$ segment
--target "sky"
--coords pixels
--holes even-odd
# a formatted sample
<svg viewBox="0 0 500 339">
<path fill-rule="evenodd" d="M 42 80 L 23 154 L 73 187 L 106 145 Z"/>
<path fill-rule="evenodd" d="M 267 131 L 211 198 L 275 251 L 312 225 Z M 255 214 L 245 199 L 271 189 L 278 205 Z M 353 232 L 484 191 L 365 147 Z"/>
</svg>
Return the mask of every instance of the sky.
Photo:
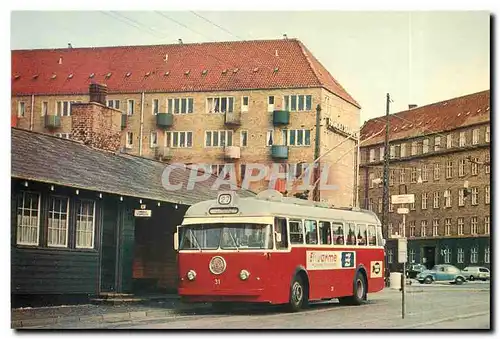
<svg viewBox="0 0 500 339">
<path fill-rule="evenodd" d="M 392 101 L 389 112 L 394 113 L 407 109 L 409 104 L 424 105 L 484 90 L 490 89 L 490 13 L 486 11 L 337 11 L 328 9 L 321 11 L 296 11 L 289 12 L 267 11 L 175 11 L 171 10 L 153 11 L 12 11 L 11 16 L 10 49 L 65 48 L 69 42 L 75 47 L 88 47 L 126 45 L 175 44 L 181 37 L 184 43 L 197 42 L 266 39 L 282 39 L 283 34 L 301 40 L 339 82 L 362 105 L 361 122 L 386 114 L 386 93 L 390 94 Z"/>
</svg>

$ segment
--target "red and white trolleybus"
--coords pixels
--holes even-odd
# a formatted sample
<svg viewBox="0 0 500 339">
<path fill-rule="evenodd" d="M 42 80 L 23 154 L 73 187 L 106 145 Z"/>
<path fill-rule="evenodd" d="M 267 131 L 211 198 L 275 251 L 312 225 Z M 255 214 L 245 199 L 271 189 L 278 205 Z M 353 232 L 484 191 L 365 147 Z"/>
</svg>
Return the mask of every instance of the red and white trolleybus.
<svg viewBox="0 0 500 339">
<path fill-rule="evenodd" d="M 333 208 L 320 203 L 294 198 L 283 197 L 278 191 L 267 191 L 254 197 L 240 199 L 235 192 L 219 192 L 217 200 L 199 202 L 189 208 L 175 235 L 174 246 L 178 253 L 179 284 L 178 293 L 185 302 L 210 302 L 218 306 L 234 302 L 288 304 L 292 311 L 298 311 L 310 302 L 338 298 L 341 303 L 357 305 L 364 303 L 368 294 L 384 289 L 384 249 L 385 241 L 382 237 L 380 221 L 372 211 L 349 208 Z"/>
</svg>

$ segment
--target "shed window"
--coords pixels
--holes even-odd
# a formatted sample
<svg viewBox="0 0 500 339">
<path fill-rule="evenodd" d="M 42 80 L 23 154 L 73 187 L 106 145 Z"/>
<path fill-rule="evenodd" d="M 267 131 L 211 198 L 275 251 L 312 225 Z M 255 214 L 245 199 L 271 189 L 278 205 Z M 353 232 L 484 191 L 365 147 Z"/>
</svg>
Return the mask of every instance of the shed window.
<svg viewBox="0 0 500 339">
<path fill-rule="evenodd" d="M 40 212 L 40 196 L 38 193 L 28 192 L 21 192 L 18 197 L 17 202 L 17 245 L 38 245 L 40 220 L 39 216 Z"/>
<path fill-rule="evenodd" d="M 90 200 L 80 200 L 77 204 L 76 227 L 76 248 L 93 248 L 94 246 L 95 215 L 95 202 Z"/>
<path fill-rule="evenodd" d="M 48 229 L 47 238 L 47 245 L 57 247 L 67 247 L 68 243 L 68 219 L 69 199 L 65 197 L 61 197 L 51 196 L 49 204 Z"/>
</svg>

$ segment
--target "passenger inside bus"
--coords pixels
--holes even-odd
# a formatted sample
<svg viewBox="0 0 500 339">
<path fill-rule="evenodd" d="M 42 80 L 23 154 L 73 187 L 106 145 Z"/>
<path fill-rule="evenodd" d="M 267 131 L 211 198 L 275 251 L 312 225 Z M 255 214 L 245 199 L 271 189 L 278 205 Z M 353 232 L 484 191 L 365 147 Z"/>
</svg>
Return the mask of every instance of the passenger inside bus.
<svg viewBox="0 0 500 339">
<path fill-rule="evenodd" d="M 346 245 L 356 245 L 355 227 L 354 224 L 349 223 L 348 225 L 348 229 L 347 240 Z"/>
<path fill-rule="evenodd" d="M 332 227 L 333 236 L 334 244 L 339 245 L 344 245 L 344 236 L 343 225 L 341 224 L 333 224 Z"/>
</svg>

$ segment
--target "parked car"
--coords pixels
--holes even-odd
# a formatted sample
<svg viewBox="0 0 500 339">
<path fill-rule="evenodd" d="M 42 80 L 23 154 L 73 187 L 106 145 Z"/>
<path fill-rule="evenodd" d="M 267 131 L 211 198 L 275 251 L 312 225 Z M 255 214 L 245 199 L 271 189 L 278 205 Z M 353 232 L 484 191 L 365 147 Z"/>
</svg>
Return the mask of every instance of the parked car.
<svg viewBox="0 0 500 339">
<path fill-rule="evenodd" d="M 427 269 L 424 264 L 411 264 L 407 267 L 406 274 L 407 278 L 415 279 L 416 278 L 418 274 Z"/>
<path fill-rule="evenodd" d="M 490 271 L 488 268 L 476 266 L 467 266 L 469 267 L 465 267 L 462 271 L 462 273 L 468 280 L 472 281 L 476 279 L 482 280 L 485 281 L 490 279 Z"/>
<path fill-rule="evenodd" d="M 416 279 L 422 284 L 430 284 L 434 282 L 446 282 L 458 284 L 458 285 L 464 283 L 466 280 L 465 276 L 462 273 L 458 268 L 452 265 L 444 264 L 436 265 L 430 270 L 425 270 L 419 273 Z"/>
</svg>

